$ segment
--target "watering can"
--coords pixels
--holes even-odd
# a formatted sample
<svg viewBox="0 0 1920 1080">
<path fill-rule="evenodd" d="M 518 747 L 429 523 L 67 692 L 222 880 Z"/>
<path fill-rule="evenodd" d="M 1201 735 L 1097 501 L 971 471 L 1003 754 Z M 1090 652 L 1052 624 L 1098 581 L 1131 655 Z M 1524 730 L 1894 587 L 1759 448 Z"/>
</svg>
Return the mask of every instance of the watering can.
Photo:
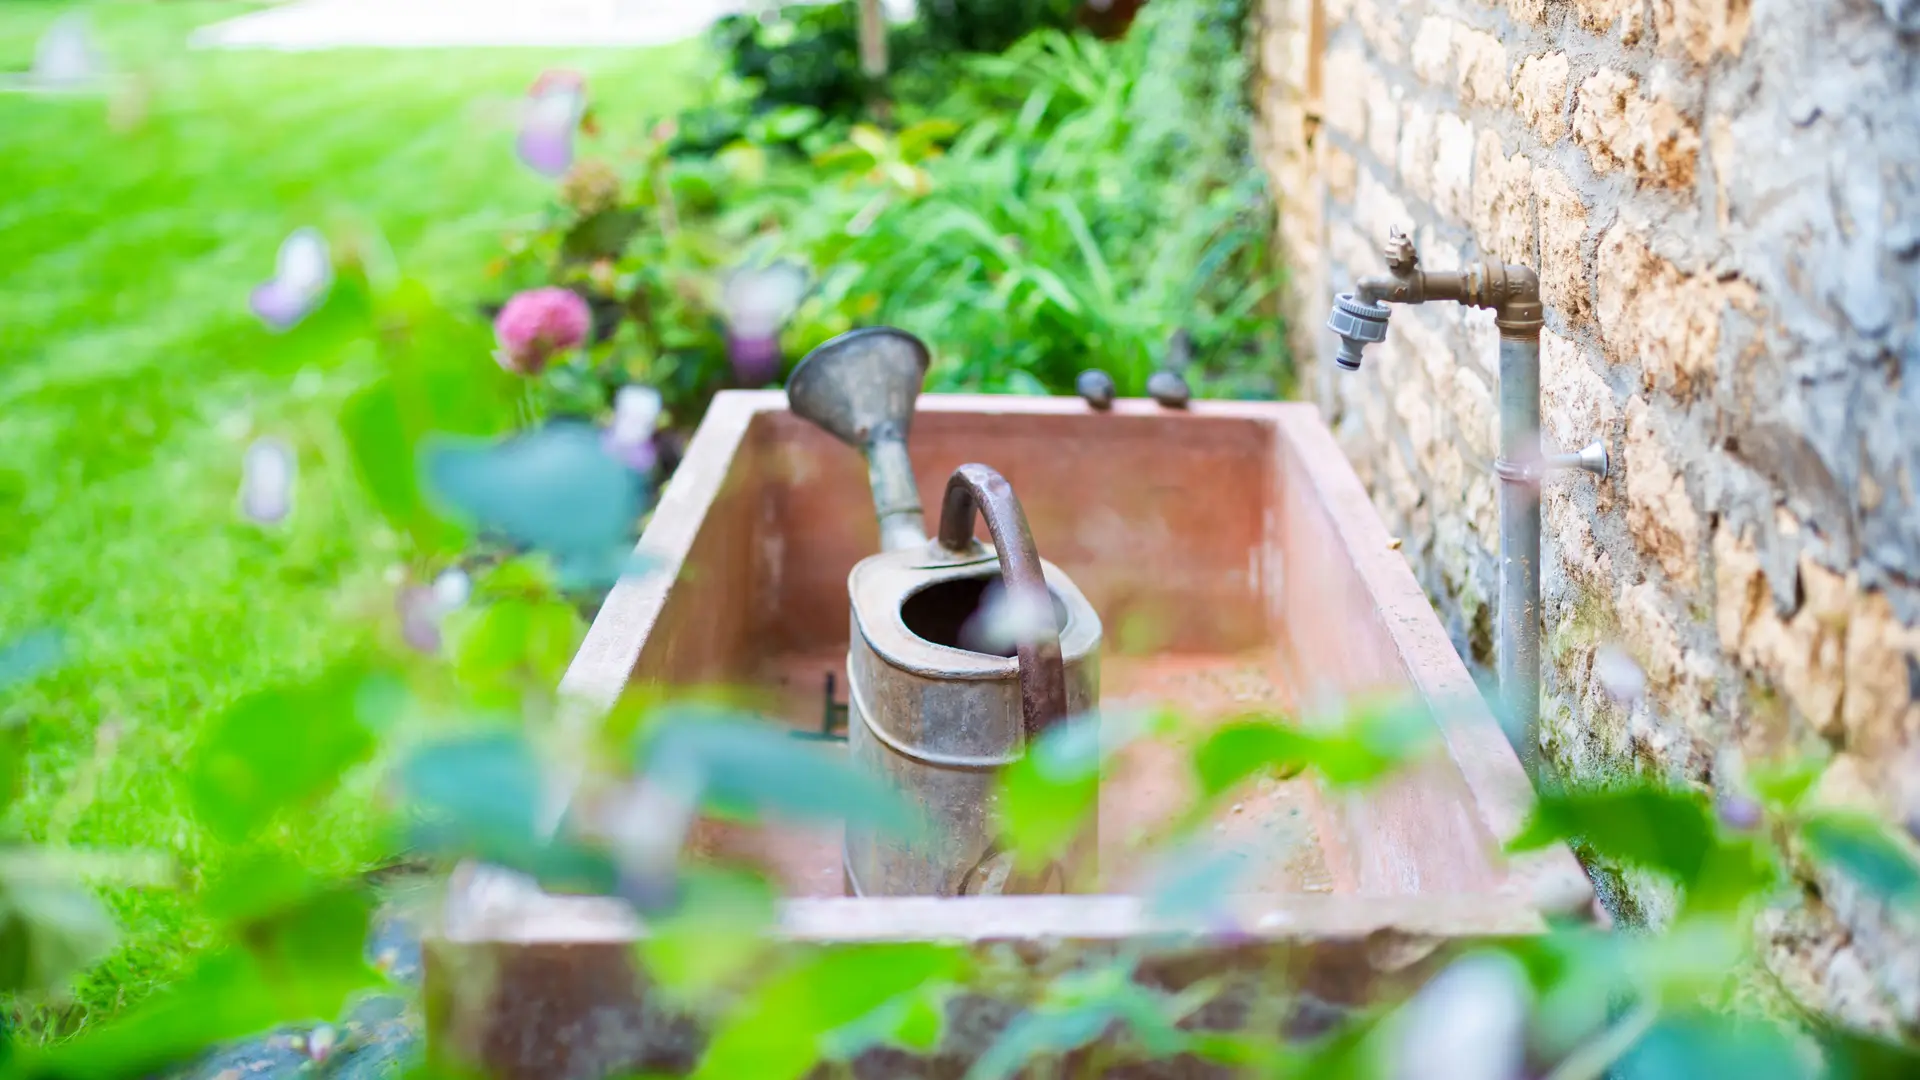
<svg viewBox="0 0 1920 1080">
<path fill-rule="evenodd" d="M 1101 624 L 1090 604 L 1061 570 L 1039 557 L 1021 505 L 1004 477 L 984 464 L 964 464 L 948 479 L 937 534 L 928 538 L 906 443 L 930 357 L 920 340 L 898 329 L 876 327 L 850 331 L 819 346 L 798 364 L 786 386 L 791 410 L 864 454 L 883 550 L 858 562 L 848 577 L 851 629 L 847 666 L 849 752 L 855 764 L 892 784 L 923 810 L 932 828 L 907 838 L 849 825 L 842 854 L 847 887 L 856 896 L 953 896 L 1064 891 L 1061 865 L 1023 873 L 998 845 L 997 782 L 1001 769 L 1019 760 L 1032 739 L 1065 717 L 1090 712 L 1097 704 Z M 976 514 L 986 521 L 992 545 L 974 539 Z M 1000 641 L 990 632 L 997 613 L 1007 625 Z"/>
</svg>

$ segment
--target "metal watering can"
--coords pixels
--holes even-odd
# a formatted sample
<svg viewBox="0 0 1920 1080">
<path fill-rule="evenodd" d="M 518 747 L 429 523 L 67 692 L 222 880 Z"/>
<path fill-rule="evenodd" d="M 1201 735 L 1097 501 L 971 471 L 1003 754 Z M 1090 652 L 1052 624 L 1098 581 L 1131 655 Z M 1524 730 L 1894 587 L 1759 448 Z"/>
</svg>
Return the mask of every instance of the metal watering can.
<svg viewBox="0 0 1920 1080">
<path fill-rule="evenodd" d="M 997 844 L 997 773 L 1022 757 L 1029 740 L 1065 717 L 1096 707 L 1101 624 L 1093 608 L 1062 571 L 1039 557 L 1020 503 L 1004 478 L 986 465 L 968 464 L 955 471 L 946 486 L 937 535 L 928 539 L 907 447 L 912 418 L 930 358 L 920 340 L 898 329 L 875 327 L 848 332 L 816 348 L 796 367 L 786 387 L 791 410 L 864 454 L 883 550 L 855 565 L 848 582 L 852 621 L 847 669 L 849 751 L 855 763 L 892 783 L 924 809 L 933 827 L 925 838 L 905 840 L 849 826 L 842 855 L 848 888 L 855 896 L 950 896 L 1064 891 L 1064 871 L 1057 863 L 1036 874 L 1020 874 Z M 983 625 L 997 610 L 1028 613 L 1016 619 L 1011 650 L 986 643 Z M 974 540 L 975 513 L 986 519 L 992 546 Z"/>
</svg>

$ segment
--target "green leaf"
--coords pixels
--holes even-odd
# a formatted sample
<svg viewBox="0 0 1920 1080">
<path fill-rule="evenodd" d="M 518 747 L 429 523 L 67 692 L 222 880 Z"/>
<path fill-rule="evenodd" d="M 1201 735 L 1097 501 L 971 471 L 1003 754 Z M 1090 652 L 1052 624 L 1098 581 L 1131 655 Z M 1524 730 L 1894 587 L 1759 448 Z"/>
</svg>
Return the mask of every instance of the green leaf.
<svg viewBox="0 0 1920 1080">
<path fill-rule="evenodd" d="M 562 238 L 562 253 L 569 260 L 587 262 L 602 259 L 616 259 L 622 254 L 644 223 L 644 216 L 636 210 L 612 209 L 598 212 L 578 221 Z"/>
<path fill-rule="evenodd" d="M 694 1076 L 699 1079 L 753 1077 L 757 1080 L 792 1080 L 805 1074 L 821 1055 L 823 1037 L 875 1012 L 886 1003 L 932 982 L 953 982 L 967 969 L 967 954 L 958 947 L 915 943 L 829 947 L 803 954 L 798 962 L 764 982 L 716 1031 Z"/>
<path fill-rule="evenodd" d="M 1829 1028 L 1817 1034 L 1827 1063 L 1827 1080 L 1907 1080 L 1920 1074 L 1920 1050 L 1912 1046 L 1891 1043 L 1866 1033 Z"/>
<path fill-rule="evenodd" d="M 1818 759 L 1797 759 L 1776 765 L 1752 768 L 1749 772 L 1749 779 L 1755 792 L 1762 801 L 1777 812 L 1788 812 L 1796 807 L 1819 779 L 1826 766 L 1826 762 Z"/>
<path fill-rule="evenodd" d="M 1057 1056 L 1080 1048 L 1098 1039 L 1118 1018 L 1116 1003 L 1108 1000 L 1099 1000 L 1064 1008 L 1030 1010 L 1020 1014 L 977 1060 L 966 1075 L 967 1080 L 1008 1080 L 1036 1059 Z"/>
<path fill-rule="evenodd" d="M 928 825 L 923 815 L 888 782 L 852 765 L 844 755 L 792 737 L 788 729 L 728 710 L 681 704 L 663 710 L 644 735 L 639 754 L 644 768 L 696 769 L 704 781 L 707 804 L 729 812 L 766 814 L 795 820 L 841 821 L 905 836 L 924 835 Z"/>
<path fill-rule="evenodd" d="M 1920 905 L 1920 863 L 1893 838 L 1879 821 L 1863 815 L 1829 810 L 1809 816 L 1800 826 L 1800 833 L 1814 858 L 1846 876 L 1880 901 L 1905 906 Z"/>
<path fill-rule="evenodd" d="M 650 979 L 670 994 L 695 999 L 727 985 L 762 959 L 770 943 L 764 931 L 774 921 L 776 896 L 769 882 L 754 874 L 704 867 L 690 868 L 681 880 L 680 900 L 671 914 L 649 920 L 646 934 L 637 949 Z"/>
<path fill-rule="evenodd" d="M 117 926 L 90 891 L 76 884 L 10 873 L 0 880 L 0 992 L 37 994 L 62 989 L 71 978 L 108 953 L 117 939 Z"/>
<path fill-rule="evenodd" d="M 1209 797 L 1223 794 L 1247 778 L 1269 771 L 1282 778 L 1297 775 L 1313 757 L 1314 741 L 1294 728 L 1268 720 L 1249 719 L 1226 723 L 1214 729 L 1194 752 L 1193 763 L 1203 793 Z"/>
<path fill-rule="evenodd" d="M 207 914 L 224 922 L 252 922 L 293 907 L 312 896 L 320 887 L 320 881 L 297 860 L 278 851 L 250 855 L 225 870 L 208 885 L 201 904 Z"/>
<path fill-rule="evenodd" d="M 606 852 L 555 838 L 539 828 L 538 814 L 544 781 L 538 756 L 523 737 L 514 732 L 496 731 L 442 740 L 421 747 L 403 763 L 399 774 L 413 820 L 409 829 L 414 850 L 452 858 L 471 857 L 532 875 L 545 886 L 611 894 L 617 881 L 616 867 Z"/>
<path fill-rule="evenodd" d="M 376 709 L 391 708 L 394 700 L 374 671 L 356 660 L 335 665 L 311 681 L 270 688 L 245 697 L 212 722 L 189 763 L 189 787 L 198 817 L 218 836 L 232 843 L 250 836 L 282 810 L 310 802 L 332 791 L 347 770 L 369 758 L 376 746 L 375 729 L 385 722 Z"/>
<path fill-rule="evenodd" d="M 1819 1074 L 1800 1056 L 1793 1041 L 1779 1028 L 1767 1023 L 1694 1013 L 1662 1018 L 1615 1066 L 1609 1074 L 1622 1080 L 1689 1080 L 1706 1077 L 1738 1077 L 1742 1080 L 1811 1080 Z"/>
<path fill-rule="evenodd" d="M 455 517 L 546 553 L 554 560 L 563 587 L 608 585 L 627 571 L 633 544 L 633 530 L 643 506 L 635 475 L 606 452 L 593 428 L 580 424 L 554 424 L 499 445 L 477 440 L 439 439 L 425 448 L 424 469 L 429 487 Z"/>
<path fill-rule="evenodd" d="M 1536 850 L 1561 839 L 1582 841 L 1602 856 L 1666 874 L 1685 885 L 1694 882 L 1716 841 L 1712 813 L 1705 800 L 1696 794 L 1644 787 L 1542 794 L 1528 823 L 1507 847 L 1514 852 Z"/>
<path fill-rule="evenodd" d="M 372 901 L 353 889 L 324 892 L 273 919 L 250 924 L 243 933 L 243 948 L 225 948 L 203 955 L 192 971 L 129 1013 L 109 1022 L 89 1027 L 72 1040 L 21 1057 L 24 1075 L 72 1080 L 112 1080 L 152 1074 L 192 1058 L 214 1044 L 259 1034 L 281 1024 L 337 1019 L 349 996 L 378 983 L 380 978 L 363 959 Z"/>
<path fill-rule="evenodd" d="M 0 648 L 0 692 L 14 685 L 27 682 L 57 668 L 64 662 L 66 650 L 64 637 L 58 629 L 42 628 L 26 634 Z"/>
</svg>

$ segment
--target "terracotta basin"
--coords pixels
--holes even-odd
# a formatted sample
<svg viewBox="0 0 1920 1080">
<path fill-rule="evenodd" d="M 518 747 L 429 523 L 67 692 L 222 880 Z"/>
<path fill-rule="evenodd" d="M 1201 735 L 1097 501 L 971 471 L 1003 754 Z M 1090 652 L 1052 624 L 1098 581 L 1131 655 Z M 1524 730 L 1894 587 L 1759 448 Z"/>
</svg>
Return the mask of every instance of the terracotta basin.
<svg viewBox="0 0 1920 1080">
<path fill-rule="evenodd" d="M 1444 752 L 1386 784 L 1356 794 L 1332 792 L 1311 778 L 1261 782 L 1213 823 L 1220 844 L 1242 844 L 1252 863 L 1235 890 L 1232 925 L 1187 926 L 1150 912 L 1131 842 L 1181 808 L 1191 792 L 1180 746 L 1130 746 L 1101 790 L 1098 896 L 858 899 L 844 897 L 836 833 L 702 826 L 693 847 L 770 866 L 788 891 L 780 932 L 796 941 L 835 943 L 912 940 L 1012 943 L 1035 962 L 1057 948 L 1097 949 L 1152 934 L 1185 943 L 1142 971 L 1173 986 L 1204 972 L 1283 968 L 1326 1001 L 1356 1003 L 1421 970 L 1449 943 L 1540 932 L 1548 915 L 1590 912 L 1592 887 L 1564 845 L 1513 860 L 1499 853 L 1529 812 L 1533 793 L 1518 761 L 1357 479 L 1312 405 L 1202 402 L 1180 412 L 1133 400 L 1096 413 L 1076 398 L 928 395 L 921 399 L 910 442 L 924 506 L 936 508 L 949 473 L 971 460 L 996 467 L 1020 495 L 1041 555 L 1069 573 L 1107 627 L 1100 669 L 1102 706 L 1176 704 L 1199 735 L 1214 718 L 1255 709 L 1308 710 L 1359 695 L 1411 695 L 1430 706 Z M 665 569 L 617 587 L 597 617 L 562 686 L 571 700 L 604 709 L 632 684 L 755 686 L 775 693 L 793 727 L 818 730 L 848 653 L 847 572 L 879 544 L 862 461 L 846 447 L 788 412 L 781 392 L 727 392 L 716 397 L 639 546 Z M 428 941 L 429 1041 L 437 1054 L 514 1078 L 598 1077 L 616 1070 L 684 1071 L 698 1057 L 698 1025 L 664 1016 L 649 999 L 629 957 L 644 927 L 617 901 L 544 895 L 515 880 L 469 867 Z M 957 1075 L 982 1048 L 954 1035 L 932 1057 L 855 1067 L 860 1076 Z M 478 991 L 465 974 L 478 961 L 498 976 Z M 1168 1075 L 1211 1075 L 1192 1062 Z"/>
</svg>

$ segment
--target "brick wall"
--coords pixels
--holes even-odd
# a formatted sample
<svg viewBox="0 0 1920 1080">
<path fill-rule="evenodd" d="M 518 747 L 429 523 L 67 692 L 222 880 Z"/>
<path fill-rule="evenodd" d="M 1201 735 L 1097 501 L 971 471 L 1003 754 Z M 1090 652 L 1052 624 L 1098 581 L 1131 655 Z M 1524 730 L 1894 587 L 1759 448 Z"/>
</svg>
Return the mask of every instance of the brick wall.
<svg viewBox="0 0 1920 1080">
<path fill-rule="evenodd" d="M 1819 797 L 1868 806 L 1920 832 L 1920 342 L 1915 325 L 1920 264 L 1920 0 L 1268 0 L 1258 7 L 1260 146 L 1281 201 L 1281 234 L 1293 270 L 1293 326 L 1304 392 L 1320 402 L 1468 659 L 1491 664 L 1497 522 L 1493 476 L 1497 337 L 1492 314 L 1446 305 L 1399 309 L 1360 373 L 1338 372 L 1324 324 L 1331 293 L 1385 267 L 1380 248 L 1392 224 L 1413 234 L 1429 270 L 1491 255 L 1537 268 L 1548 307 L 1543 354 L 1543 432 L 1552 450 L 1608 439 L 1617 470 L 1608 481 L 1562 473 L 1544 491 L 1546 682 L 1541 742 L 1547 759 L 1577 777 L 1646 770 L 1706 786 L 1730 785 L 1744 763 L 1808 749 L 1836 754 Z M 1836 880 L 1809 880 L 1803 902 L 1762 921 L 1770 966 L 1803 1001 L 1881 1028 L 1920 1028 L 1920 944 Z M 1608 643 L 1624 646 L 1647 673 L 1648 694 L 1627 706 L 1602 691 L 1595 656 Z M 1669 900 L 1647 882 L 1628 880 L 1621 906 L 1657 921 Z"/>
</svg>

